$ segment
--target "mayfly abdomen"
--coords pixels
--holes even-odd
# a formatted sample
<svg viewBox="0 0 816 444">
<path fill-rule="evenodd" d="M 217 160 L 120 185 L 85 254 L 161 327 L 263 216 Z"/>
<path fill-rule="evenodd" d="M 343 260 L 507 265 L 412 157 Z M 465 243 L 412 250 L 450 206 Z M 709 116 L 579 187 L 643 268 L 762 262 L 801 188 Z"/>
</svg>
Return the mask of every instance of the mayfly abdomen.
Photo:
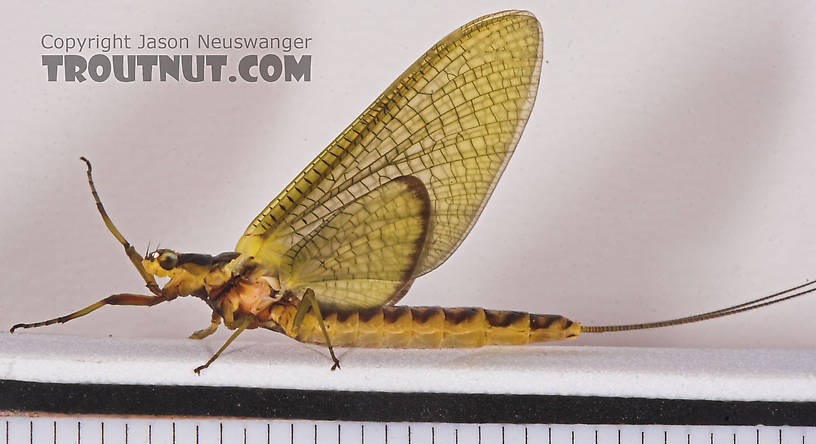
<svg viewBox="0 0 816 444">
<path fill-rule="evenodd" d="M 366 310 L 349 312 L 324 311 L 323 316 L 332 344 L 336 346 L 384 348 L 464 348 L 488 345 L 511 345 L 567 339 L 577 336 L 580 332 L 580 324 L 558 315 L 540 315 L 522 312 L 485 310 L 481 308 L 461 308 L 385 306 Z M 307 316 L 299 327 L 295 339 L 304 342 L 324 344 L 325 339 L 314 316 Z"/>
</svg>

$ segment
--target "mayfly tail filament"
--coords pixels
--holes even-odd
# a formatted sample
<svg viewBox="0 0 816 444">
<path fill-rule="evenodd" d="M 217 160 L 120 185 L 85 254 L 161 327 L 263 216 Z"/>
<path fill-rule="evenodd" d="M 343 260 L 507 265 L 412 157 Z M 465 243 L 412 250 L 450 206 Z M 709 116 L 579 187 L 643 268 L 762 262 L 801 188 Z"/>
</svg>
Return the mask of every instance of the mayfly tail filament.
<svg viewBox="0 0 816 444">
<path fill-rule="evenodd" d="M 629 324 L 596 326 L 581 326 L 581 333 L 598 333 L 659 328 L 691 323 L 727 316 L 760 308 L 788 300 L 811 293 L 816 291 L 816 281 L 812 281 L 763 297 L 740 304 L 709 312 L 668 320 L 646 323 Z"/>
</svg>

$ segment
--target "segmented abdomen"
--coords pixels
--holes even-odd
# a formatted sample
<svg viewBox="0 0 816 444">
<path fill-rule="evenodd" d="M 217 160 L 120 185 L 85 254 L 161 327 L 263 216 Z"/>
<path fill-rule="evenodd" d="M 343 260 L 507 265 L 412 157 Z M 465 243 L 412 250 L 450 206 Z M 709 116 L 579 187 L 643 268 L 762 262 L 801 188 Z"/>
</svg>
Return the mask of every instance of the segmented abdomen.
<svg viewBox="0 0 816 444">
<path fill-rule="evenodd" d="M 323 311 L 324 321 L 334 346 L 397 348 L 447 348 L 478 347 L 486 345 L 511 345 L 567 339 L 577 336 L 580 332 L 580 324 L 558 315 L 539 315 L 522 312 L 486 310 L 481 308 L 460 308 L 385 306 L 356 312 L 341 312 Z M 298 341 L 325 344 L 325 339 L 314 316 L 306 316 L 295 337 Z"/>
</svg>

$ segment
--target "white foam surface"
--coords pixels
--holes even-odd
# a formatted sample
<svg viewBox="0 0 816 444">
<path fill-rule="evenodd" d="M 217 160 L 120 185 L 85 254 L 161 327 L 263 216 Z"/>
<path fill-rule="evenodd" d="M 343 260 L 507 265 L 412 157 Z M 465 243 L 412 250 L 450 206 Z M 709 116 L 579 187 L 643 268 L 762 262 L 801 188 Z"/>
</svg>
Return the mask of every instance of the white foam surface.
<svg viewBox="0 0 816 444">
<path fill-rule="evenodd" d="M 570 395 L 725 400 L 816 401 L 816 350 L 680 349 L 561 346 L 492 347 L 461 350 L 408 350 L 338 349 L 343 369 L 331 372 L 328 353 L 319 347 L 279 341 L 265 343 L 239 340 L 199 377 L 192 370 L 205 361 L 221 345 L 217 341 L 99 338 L 18 333 L 0 336 L 0 379 L 64 383 L 231 386 L 296 389 L 368 391 Z"/>
</svg>

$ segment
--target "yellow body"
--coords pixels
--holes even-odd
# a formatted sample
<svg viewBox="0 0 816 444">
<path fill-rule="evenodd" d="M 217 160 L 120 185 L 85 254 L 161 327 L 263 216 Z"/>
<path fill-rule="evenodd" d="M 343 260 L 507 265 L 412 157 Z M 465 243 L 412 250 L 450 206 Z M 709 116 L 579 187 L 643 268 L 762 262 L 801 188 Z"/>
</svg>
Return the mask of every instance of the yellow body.
<svg viewBox="0 0 816 444">
<path fill-rule="evenodd" d="M 287 290 L 280 292 L 271 286 L 268 277 L 259 273 L 226 279 L 230 274 L 224 270 L 257 270 L 254 263 L 245 257 L 239 257 L 233 261 L 211 270 L 204 277 L 186 272 L 183 274 L 192 282 L 218 282 L 218 286 L 206 286 L 207 302 L 224 320 L 226 325 L 232 328 L 238 319 L 254 318 L 248 328 L 265 327 L 282 333 L 301 342 L 320 344 L 326 344 L 326 336 L 334 346 L 381 348 L 466 348 L 490 345 L 517 345 L 573 338 L 580 334 L 580 324 L 558 315 L 540 315 L 514 311 L 501 311 L 472 308 L 417 307 L 388 305 L 360 310 L 322 310 L 322 318 L 328 334 L 323 334 L 315 310 L 309 310 L 298 323 L 295 318 L 302 303 L 298 296 Z"/>
<path fill-rule="evenodd" d="M 580 334 L 580 325 L 559 315 L 539 315 L 520 312 L 494 311 L 481 308 L 461 308 L 386 306 L 373 309 L 354 312 L 331 312 L 322 314 L 332 344 L 336 346 L 377 348 L 469 348 L 490 345 L 521 345 L 529 343 L 568 339 Z M 325 344 L 325 339 L 314 316 L 307 316 L 300 326 L 284 327 L 284 333 L 301 342 Z M 281 318 L 291 318 L 296 308 L 289 306 L 275 307 Z"/>
</svg>

